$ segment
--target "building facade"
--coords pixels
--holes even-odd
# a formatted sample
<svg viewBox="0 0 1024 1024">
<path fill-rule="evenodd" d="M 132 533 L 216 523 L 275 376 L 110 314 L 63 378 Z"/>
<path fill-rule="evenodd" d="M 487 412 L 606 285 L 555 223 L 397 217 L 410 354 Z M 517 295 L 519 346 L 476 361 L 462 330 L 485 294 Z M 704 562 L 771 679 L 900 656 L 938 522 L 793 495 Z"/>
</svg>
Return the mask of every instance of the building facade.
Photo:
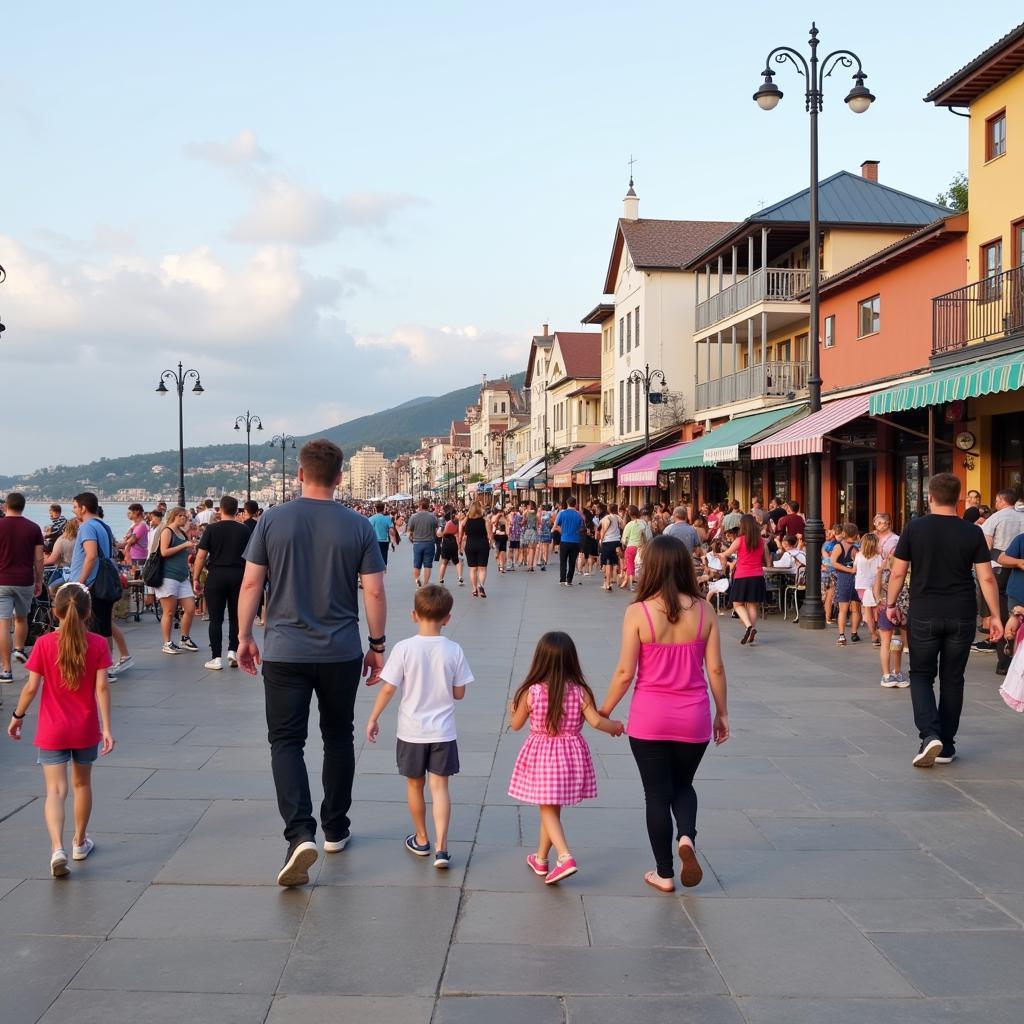
<svg viewBox="0 0 1024 1024">
<path fill-rule="evenodd" d="M 380 496 L 381 488 L 382 472 L 388 469 L 388 461 L 382 452 L 371 446 L 364 446 L 354 453 L 348 461 L 349 488 L 354 499 L 365 500 Z"/>
</svg>

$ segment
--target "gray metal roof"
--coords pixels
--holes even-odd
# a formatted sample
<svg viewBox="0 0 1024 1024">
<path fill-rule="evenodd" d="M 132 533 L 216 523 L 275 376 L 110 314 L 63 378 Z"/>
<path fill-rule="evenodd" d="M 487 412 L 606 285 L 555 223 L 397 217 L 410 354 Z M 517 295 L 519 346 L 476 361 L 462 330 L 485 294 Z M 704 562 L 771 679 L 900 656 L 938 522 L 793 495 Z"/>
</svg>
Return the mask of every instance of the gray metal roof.
<svg viewBox="0 0 1024 1024">
<path fill-rule="evenodd" d="M 819 183 L 819 219 L 822 224 L 923 225 L 950 214 L 948 209 L 847 171 L 840 171 Z M 747 221 L 754 222 L 766 221 L 773 222 L 796 223 L 809 222 L 809 188 L 751 215 Z"/>
</svg>

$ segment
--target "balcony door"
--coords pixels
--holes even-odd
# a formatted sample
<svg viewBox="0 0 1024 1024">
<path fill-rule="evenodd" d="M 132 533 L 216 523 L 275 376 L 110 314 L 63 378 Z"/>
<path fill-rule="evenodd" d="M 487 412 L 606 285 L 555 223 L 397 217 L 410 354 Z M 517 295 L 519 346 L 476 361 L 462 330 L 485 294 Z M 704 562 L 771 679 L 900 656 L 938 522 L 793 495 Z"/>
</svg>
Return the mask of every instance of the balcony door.
<svg viewBox="0 0 1024 1024">
<path fill-rule="evenodd" d="M 868 530 L 873 516 L 875 463 L 875 456 L 840 459 L 837 464 L 838 472 L 838 506 L 840 522 L 853 522 L 863 531 Z"/>
</svg>

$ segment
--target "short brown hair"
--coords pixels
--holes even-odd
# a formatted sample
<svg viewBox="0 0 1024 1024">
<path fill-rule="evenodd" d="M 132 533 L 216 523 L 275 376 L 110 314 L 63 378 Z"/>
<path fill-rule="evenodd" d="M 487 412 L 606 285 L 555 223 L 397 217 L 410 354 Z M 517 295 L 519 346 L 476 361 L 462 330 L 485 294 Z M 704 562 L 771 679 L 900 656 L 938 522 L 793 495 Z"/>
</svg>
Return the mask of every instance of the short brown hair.
<svg viewBox="0 0 1024 1024">
<path fill-rule="evenodd" d="M 220 498 L 219 507 L 222 513 L 232 518 L 236 516 L 238 509 L 238 499 L 229 495 L 224 495 Z"/>
<path fill-rule="evenodd" d="M 414 601 L 414 608 L 418 617 L 427 621 L 436 622 L 442 621 L 450 614 L 454 602 L 451 592 L 445 587 L 435 584 L 431 584 L 416 590 Z"/>
<path fill-rule="evenodd" d="M 939 506 L 951 506 L 956 504 L 959 498 L 961 487 L 959 479 L 953 473 L 939 473 L 930 477 L 928 481 L 928 494 Z"/>
<path fill-rule="evenodd" d="M 331 486 L 336 482 L 341 472 L 343 460 L 343 451 L 336 445 L 324 437 L 306 442 L 299 451 L 299 463 L 308 482 L 316 486 Z"/>
</svg>

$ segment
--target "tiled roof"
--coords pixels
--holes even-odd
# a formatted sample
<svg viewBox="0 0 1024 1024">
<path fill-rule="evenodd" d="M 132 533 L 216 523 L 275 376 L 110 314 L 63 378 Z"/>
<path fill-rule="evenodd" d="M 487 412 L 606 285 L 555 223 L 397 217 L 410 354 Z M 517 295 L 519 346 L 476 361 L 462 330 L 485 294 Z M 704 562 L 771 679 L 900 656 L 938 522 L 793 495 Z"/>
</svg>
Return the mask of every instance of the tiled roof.
<svg viewBox="0 0 1024 1024">
<path fill-rule="evenodd" d="M 593 394 L 601 394 L 601 381 L 593 381 L 581 387 L 570 393 L 567 397 L 576 397 Z"/>
<path fill-rule="evenodd" d="M 565 376 L 578 379 L 601 378 L 601 335 L 597 332 L 563 332 L 559 331 L 555 333 L 564 364 L 563 368 Z"/>
<path fill-rule="evenodd" d="M 933 89 L 924 97 L 924 101 L 946 106 L 964 106 L 1012 73 L 1024 66 L 1024 22 L 1013 29 L 996 42 Z"/>
</svg>

